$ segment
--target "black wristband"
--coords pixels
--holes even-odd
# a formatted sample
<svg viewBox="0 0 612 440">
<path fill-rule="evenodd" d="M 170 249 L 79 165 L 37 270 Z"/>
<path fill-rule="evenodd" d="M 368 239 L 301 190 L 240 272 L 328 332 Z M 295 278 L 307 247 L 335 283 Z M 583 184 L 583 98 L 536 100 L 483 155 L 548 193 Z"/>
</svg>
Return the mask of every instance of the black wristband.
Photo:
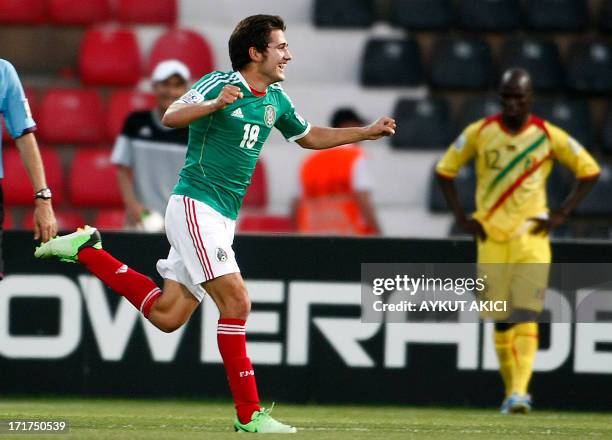
<svg viewBox="0 0 612 440">
<path fill-rule="evenodd" d="M 48 188 L 43 188 L 34 194 L 34 199 L 39 199 L 48 200 L 52 198 L 52 194 L 51 190 L 47 187 Z"/>
</svg>

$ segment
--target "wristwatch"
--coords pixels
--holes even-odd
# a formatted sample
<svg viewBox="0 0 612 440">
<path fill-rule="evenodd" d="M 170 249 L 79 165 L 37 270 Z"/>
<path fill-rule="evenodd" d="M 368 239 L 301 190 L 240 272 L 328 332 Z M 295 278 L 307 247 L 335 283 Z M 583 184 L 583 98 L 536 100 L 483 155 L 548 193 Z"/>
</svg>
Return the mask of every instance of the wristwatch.
<svg viewBox="0 0 612 440">
<path fill-rule="evenodd" d="M 39 199 L 48 200 L 52 198 L 52 194 L 51 190 L 47 187 L 48 188 L 43 188 L 34 194 L 34 199 Z"/>
</svg>

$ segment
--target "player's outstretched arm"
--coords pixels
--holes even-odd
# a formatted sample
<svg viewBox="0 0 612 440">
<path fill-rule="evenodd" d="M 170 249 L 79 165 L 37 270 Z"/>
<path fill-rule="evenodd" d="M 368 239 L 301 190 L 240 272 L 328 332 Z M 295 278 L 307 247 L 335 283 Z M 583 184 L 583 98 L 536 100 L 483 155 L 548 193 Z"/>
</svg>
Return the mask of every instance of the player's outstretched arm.
<svg viewBox="0 0 612 440">
<path fill-rule="evenodd" d="M 165 126 L 173 128 L 182 128 L 187 126 L 192 122 L 216 111 L 224 108 L 228 105 L 243 97 L 243 93 L 238 86 L 226 85 L 215 99 L 207 100 L 200 96 L 201 102 L 184 102 L 180 100 L 173 103 L 166 111 L 162 118 L 162 122 Z"/>
<path fill-rule="evenodd" d="M 387 117 L 382 117 L 366 127 L 334 128 L 313 126 L 307 135 L 296 141 L 301 147 L 309 149 L 325 149 L 366 140 L 375 140 L 385 136 L 391 136 L 395 134 L 396 124 L 394 119 Z"/>
</svg>

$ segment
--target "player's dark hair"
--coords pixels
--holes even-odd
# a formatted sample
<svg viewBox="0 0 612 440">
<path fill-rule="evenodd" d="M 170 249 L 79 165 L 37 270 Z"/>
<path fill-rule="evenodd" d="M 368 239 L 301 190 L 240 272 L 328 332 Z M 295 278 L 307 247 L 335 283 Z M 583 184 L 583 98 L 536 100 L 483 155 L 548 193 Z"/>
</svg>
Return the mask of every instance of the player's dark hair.
<svg viewBox="0 0 612 440">
<path fill-rule="evenodd" d="M 232 33 L 229 40 L 229 54 L 233 70 L 237 71 L 247 65 L 252 61 L 249 53 L 249 47 L 255 47 L 259 52 L 263 52 L 268 48 L 270 33 L 274 30 L 280 30 L 284 31 L 286 29 L 284 21 L 280 16 L 276 16 L 259 14 L 248 17 L 240 21 Z"/>
</svg>

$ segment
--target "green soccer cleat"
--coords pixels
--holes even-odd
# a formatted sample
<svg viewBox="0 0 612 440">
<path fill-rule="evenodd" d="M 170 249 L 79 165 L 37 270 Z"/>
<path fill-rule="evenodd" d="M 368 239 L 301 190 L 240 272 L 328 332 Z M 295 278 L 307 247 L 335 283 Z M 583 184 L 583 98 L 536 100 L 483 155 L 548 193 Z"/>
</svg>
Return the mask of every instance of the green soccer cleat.
<svg viewBox="0 0 612 440">
<path fill-rule="evenodd" d="M 92 247 L 96 249 L 102 249 L 101 236 L 97 229 L 86 225 L 84 228 L 78 228 L 76 232 L 62 236 L 58 236 L 37 247 L 34 254 L 35 258 L 44 258 L 57 257 L 64 262 L 76 263 L 78 260 L 78 252 L 84 248 L 88 247 Z"/>
<path fill-rule="evenodd" d="M 246 424 L 242 424 L 236 416 L 234 423 L 234 429 L 239 433 L 247 432 L 248 433 L 296 433 L 297 429 L 292 426 L 284 424 L 276 420 L 269 415 L 273 409 L 274 405 L 269 409 L 262 409 L 253 413 L 250 422 Z"/>
</svg>

